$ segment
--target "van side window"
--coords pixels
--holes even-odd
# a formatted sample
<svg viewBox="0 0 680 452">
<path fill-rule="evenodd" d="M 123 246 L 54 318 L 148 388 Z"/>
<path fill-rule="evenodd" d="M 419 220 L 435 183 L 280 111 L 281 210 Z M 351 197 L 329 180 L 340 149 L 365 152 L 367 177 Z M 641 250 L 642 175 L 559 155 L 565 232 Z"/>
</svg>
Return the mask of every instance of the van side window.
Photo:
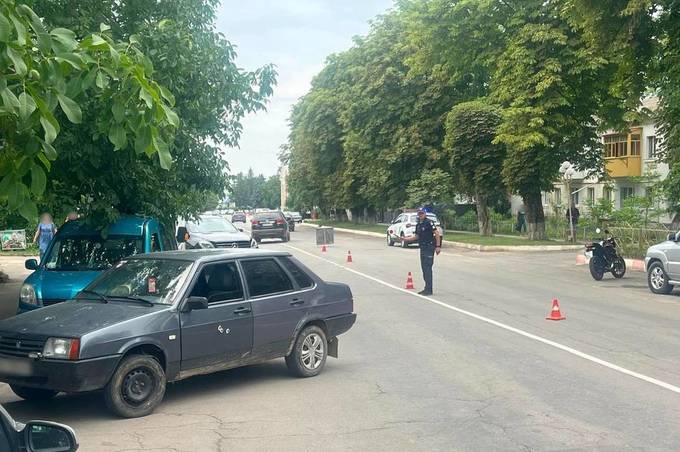
<svg viewBox="0 0 680 452">
<path fill-rule="evenodd" d="M 295 263 L 290 257 L 285 257 L 280 259 L 283 265 L 289 272 L 293 277 L 297 283 L 300 288 L 307 288 L 312 287 L 314 283 L 310 276 Z"/>
<path fill-rule="evenodd" d="M 242 285 L 237 266 L 234 262 L 212 264 L 204 266 L 199 275 L 189 296 L 195 296 L 207 298 L 210 304 L 219 302 L 240 300 L 244 298 Z"/>
<path fill-rule="evenodd" d="M 293 290 L 293 285 L 291 281 L 279 264 L 273 259 L 260 259 L 256 260 L 247 260 L 241 261 L 248 286 L 250 295 L 254 297 L 285 292 Z"/>
</svg>

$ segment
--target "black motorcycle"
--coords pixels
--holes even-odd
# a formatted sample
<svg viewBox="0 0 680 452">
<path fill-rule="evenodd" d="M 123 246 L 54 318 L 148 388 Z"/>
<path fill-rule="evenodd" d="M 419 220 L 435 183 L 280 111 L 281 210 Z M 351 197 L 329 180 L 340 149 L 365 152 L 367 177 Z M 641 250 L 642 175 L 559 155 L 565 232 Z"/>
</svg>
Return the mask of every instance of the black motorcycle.
<svg viewBox="0 0 680 452">
<path fill-rule="evenodd" d="M 618 251 L 618 246 L 615 238 L 611 236 L 608 230 L 605 230 L 605 238 L 586 244 L 586 256 L 590 257 L 589 266 L 590 272 L 593 278 L 598 281 L 601 280 L 606 272 L 611 272 L 616 279 L 621 278 L 625 275 L 626 269 L 625 261 Z M 599 227 L 595 232 L 600 233 Z"/>
</svg>

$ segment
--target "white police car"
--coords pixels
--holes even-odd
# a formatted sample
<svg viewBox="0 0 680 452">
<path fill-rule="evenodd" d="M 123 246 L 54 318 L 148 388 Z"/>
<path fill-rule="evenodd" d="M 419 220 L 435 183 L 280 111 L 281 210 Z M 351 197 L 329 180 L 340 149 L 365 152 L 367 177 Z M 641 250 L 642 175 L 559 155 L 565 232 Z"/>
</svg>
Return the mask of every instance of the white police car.
<svg viewBox="0 0 680 452">
<path fill-rule="evenodd" d="M 417 212 L 413 211 L 414 212 L 405 212 L 399 215 L 387 228 L 386 236 L 387 246 L 393 246 L 397 242 L 396 237 L 412 237 L 415 233 L 415 228 L 418 221 Z M 434 213 L 426 212 L 427 218 L 434 222 L 436 227 L 439 229 L 440 234 L 444 234 L 440 221 Z M 401 240 L 400 245 L 403 249 L 407 247 L 411 244 Z"/>
</svg>

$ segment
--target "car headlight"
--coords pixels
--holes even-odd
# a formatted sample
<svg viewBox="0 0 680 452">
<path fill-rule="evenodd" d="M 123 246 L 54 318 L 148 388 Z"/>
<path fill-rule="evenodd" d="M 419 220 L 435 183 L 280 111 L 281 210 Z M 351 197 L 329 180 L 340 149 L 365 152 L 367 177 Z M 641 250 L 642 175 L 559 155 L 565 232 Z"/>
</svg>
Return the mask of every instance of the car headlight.
<svg viewBox="0 0 680 452">
<path fill-rule="evenodd" d="M 199 243 L 200 248 L 213 248 L 215 247 L 212 242 L 205 240 L 201 240 L 197 243 Z"/>
<path fill-rule="evenodd" d="M 251 237 L 251 242 L 250 247 L 253 248 L 259 248 L 259 246 L 256 240 L 252 238 Z"/>
<path fill-rule="evenodd" d="M 80 339 L 58 338 L 48 338 L 43 349 L 43 357 L 47 358 L 58 359 L 76 360 L 79 358 L 80 346 Z"/>
<path fill-rule="evenodd" d="M 30 284 L 23 284 L 21 288 L 20 295 L 20 299 L 22 303 L 33 305 L 38 305 L 37 296 L 34 287 Z"/>
</svg>

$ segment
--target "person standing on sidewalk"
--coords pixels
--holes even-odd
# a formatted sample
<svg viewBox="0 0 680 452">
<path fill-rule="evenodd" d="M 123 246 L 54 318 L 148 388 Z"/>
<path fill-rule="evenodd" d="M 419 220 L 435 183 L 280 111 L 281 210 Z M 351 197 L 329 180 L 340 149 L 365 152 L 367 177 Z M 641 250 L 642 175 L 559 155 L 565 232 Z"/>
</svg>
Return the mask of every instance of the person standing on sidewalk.
<svg viewBox="0 0 680 452">
<path fill-rule="evenodd" d="M 425 286 L 424 290 L 420 291 L 419 294 L 428 296 L 433 294 L 433 274 L 432 270 L 434 261 L 434 256 L 440 254 L 441 250 L 442 237 L 433 221 L 428 218 L 425 208 L 420 208 L 417 213 L 418 217 L 418 221 L 415 231 L 415 235 L 411 237 L 398 237 L 397 240 L 408 242 L 413 242 L 418 241 L 420 249 L 420 260 Z"/>
<path fill-rule="evenodd" d="M 56 233 L 57 229 L 53 222 L 52 217 L 49 213 L 43 213 L 40 218 L 40 222 L 33 239 L 34 243 L 38 242 L 40 253 L 40 260 L 42 260 L 50 242 Z"/>
</svg>

